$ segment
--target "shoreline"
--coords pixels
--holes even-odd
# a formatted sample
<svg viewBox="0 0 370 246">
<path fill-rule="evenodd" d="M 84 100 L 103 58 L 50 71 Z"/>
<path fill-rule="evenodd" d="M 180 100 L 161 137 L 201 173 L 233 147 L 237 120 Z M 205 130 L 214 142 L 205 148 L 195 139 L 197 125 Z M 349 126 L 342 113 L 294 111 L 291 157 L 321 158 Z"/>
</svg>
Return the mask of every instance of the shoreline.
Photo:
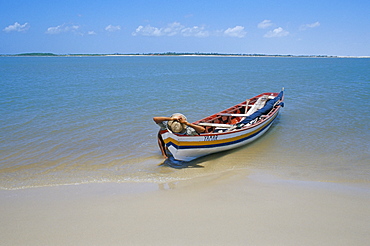
<svg viewBox="0 0 370 246">
<path fill-rule="evenodd" d="M 318 184 L 323 185 L 327 184 L 345 187 L 356 187 L 360 189 L 365 187 L 369 189 L 370 193 L 370 181 L 357 178 L 358 179 L 333 179 L 328 177 L 324 178 L 314 177 L 300 177 L 295 173 L 289 174 L 286 170 L 282 172 L 275 170 L 270 170 L 254 168 L 250 168 L 246 169 L 227 169 L 223 171 L 212 172 L 204 175 L 199 175 L 193 174 L 196 176 L 176 180 L 163 182 L 157 181 L 147 181 L 143 180 L 133 181 L 128 180 L 116 181 L 94 181 L 75 183 L 61 183 L 38 185 L 21 186 L 13 188 L 0 187 L 0 199 L 2 192 L 12 192 L 42 189 L 63 189 L 59 187 L 76 187 L 101 186 L 114 185 L 145 187 L 150 187 L 146 191 L 160 190 L 162 186 L 171 186 L 171 183 L 181 183 L 192 182 L 192 180 L 202 179 L 206 179 L 211 176 L 217 176 L 232 172 L 236 173 L 239 172 L 246 172 L 250 173 L 250 178 L 259 182 L 264 182 L 270 180 L 278 180 L 282 182 L 294 184 Z M 254 173 L 263 174 L 261 175 L 254 175 Z M 165 167 L 169 169 L 173 167 Z M 266 177 L 270 177 L 267 180 Z M 154 188 L 158 186 L 158 189 Z"/>
<path fill-rule="evenodd" d="M 370 56 L 348 56 L 326 55 L 282 55 L 248 54 L 234 54 L 200 53 L 154 53 L 132 54 L 64 54 L 42 53 L 25 53 L 21 54 L 1 54 L 0 57 L 156 57 L 216 57 L 248 57 L 265 58 L 263 57 L 270 58 L 365 58 L 370 58 Z"/>
<path fill-rule="evenodd" d="M 367 232 L 370 225 L 369 212 L 370 190 L 368 185 L 355 185 L 343 183 L 328 183 L 312 181 L 295 181 L 282 179 L 265 172 L 249 170 L 231 170 L 225 172 L 178 182 L 161 184 L 139 183 L 118 183 L 90 184 L 35 188 L 20 190 L 0 190 L 0 200 L 2 204 L 0 215 L 2 236 L 0 244 L 11 245 L 178 245 L 296 245 L 298 241 L 300 245 L 367 245 L 370 238 Z"/>
</svg>

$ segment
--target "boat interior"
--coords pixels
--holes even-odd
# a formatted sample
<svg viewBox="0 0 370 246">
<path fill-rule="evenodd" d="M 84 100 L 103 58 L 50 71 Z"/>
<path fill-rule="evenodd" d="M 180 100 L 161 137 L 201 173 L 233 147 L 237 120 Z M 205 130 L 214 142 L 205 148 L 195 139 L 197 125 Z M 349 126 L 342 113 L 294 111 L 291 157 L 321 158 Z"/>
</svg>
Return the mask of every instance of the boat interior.
<svg viewBox="0 0 370 246">
<path fill-rule="evenodd" d="M 198 124 L 203 126 L 207 130 L 202 134 L 216 133 L 228 131 L 235 129 L 235 125 L 245 119 L 245 117 L 250 115 L 264 106 L 268 100 L 275 98 L 278 93 L 265 93 L 250 99 L 246 100 L 246 101 L 224 110 L 220 112 L 202 119 L 198 121 L 194 122 L 194 124 Z"/>
</svg>

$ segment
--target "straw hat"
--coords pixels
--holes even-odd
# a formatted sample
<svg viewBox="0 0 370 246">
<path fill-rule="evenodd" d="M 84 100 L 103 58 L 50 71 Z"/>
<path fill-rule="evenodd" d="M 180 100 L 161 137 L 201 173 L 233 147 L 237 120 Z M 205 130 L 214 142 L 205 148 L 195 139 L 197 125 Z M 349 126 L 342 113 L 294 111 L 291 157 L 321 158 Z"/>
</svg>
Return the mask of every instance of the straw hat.
<svg viewBox="0 0 370 246">
<path fill-rule="evenodd" d="M 177 121 L 168 121 L 167 125 L 170 130 L 175 133 L 181 133 L 185 132 L 186 128 L 186 125 L 181 123 Z M 171 118 L 174 117 L 180 116 L 186 120 L 187 120 L 185 116 L 184 115 L 179 113 L 176 113 L 172 115 Z"/>
</svg>

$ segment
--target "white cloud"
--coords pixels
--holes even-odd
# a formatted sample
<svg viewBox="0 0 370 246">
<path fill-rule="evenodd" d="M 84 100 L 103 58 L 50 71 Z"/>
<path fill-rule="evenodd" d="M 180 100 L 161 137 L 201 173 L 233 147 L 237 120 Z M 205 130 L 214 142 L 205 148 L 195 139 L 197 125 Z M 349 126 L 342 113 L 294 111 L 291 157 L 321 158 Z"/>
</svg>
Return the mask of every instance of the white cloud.
<svg viewBox="0 0 370 246">
<path fill-rule="evenodd" d="M 49 27 L 46 32 L 46 33 L 51 34 L 57 34 L 62 32 L 63 30 L 62 25 L 54 27 Z"/>
<path fill-rule="evenodd" d="M 175 23 L 170 24 L 166 27 L 159 30 L 162 35 L 169 36 L 174 36 L 180 33 L 185 27 L 179 23 L 177 22 L 173 22 Z"/>
<path fill-rule="evenodd" d="M 228 28 L 228 29 L 224 31 L 224 35 L 232 37 L 236 37 L 241 38 L 245 37 L 247 33 L 248 32 L 244 31 L 244 27 L 242 26 L 236 26 L 232 28 Z"/>
<path fill-rule="evenodd" d="M 49 27 L 46 32 L 48 34 L 59 34 L 65 32 L 75 32 L 81 27 L 77 25 L 68 25 L 64 24 L 54 27 Z"/>
<path fill-rule="evenodd" d="M 26 31 L 30 28 L 30 24 L 26 22 L 26 23 L 22 25 L 17 22 L 15 22 L 14 25 L 9 25 L 9 26 L 4 28 L 3 31 L 8 32 L 14 31 L 21 32 Z"/>
<path fill-rule="evenodd" d="M 289 35 L 289 32 L 285 30 L 281 27 L 279 27 L 275 29 L 266 33 L 266 34 L 263 36 L 267 38 L 282 37 Z"/>
<path fill-rule="evenodd" d="M 300 26 L 299 30 L 303 31 L 304 30 L 311 29 L 309 28 L 314 28 L 320 26 L 320 22 L 317 21 L 317 22 L 309 24 L 305 24 Z"/>
<path fill-rule="evenodd" d="M 261 29 L 265 29 L 273 25 L 274 24 L 270 21 L 272 20 L 265 20 L 261 22 L 256 26 Z"/>
<path fill-rule="evenodd" d="M 132 33 L 133 36 L 139 36 L 137 35 L 148 36 L 161 36 L 161 33 L 159 29 L 151 26 L 149 25 L 145 26 L 140 26 L 136 28 L 135 32 Z"/>
<path fill-rule="evenodd" d="M 193 26 L 195 27 L 184 28 L 181 32 L 182 35 L 187 37 L 191 36 L 198 37 L 207 37 L 211 34 L 209 32 L 205 30 L 205 27 Z"/>
<path fill-rule="evenodd" d="M 87 34 L 90 35 L 96 35 L 96 32 L 94 31 L 88 31 Z"/>
<path fill-rule="evenodd" d="M 111 25 L 108 25 L 105 29 L 106 31 L 113 32 L 121 30 L 121 27 L 119 25 L 115 26 Z"/>
<path fill-rule="evenodd" d="M 134 36 L 142 35 L 143 36 L 174 36 L 180 34 L 184 31 L 184 35 L 188 35 L 191 31 L 192 30 L 187 30 L 184 26 L 177 22 L 176 22 L 169 24 L 165 27 L 157 28 L 158 27 L 153 27 L 149 25 L 145 26 L 140 26 L 131 34 Z"/>
<path fill-rule="evenodd" d="M 154 27 L 150 25 L 144 26 L 140 25 L 132 34 L 134 36 L 152 36 L 156 37 L 163 36 L 172 36 L 195 37 L 207 37 L 213 35 L 219 35 L 220 32 L 225 36 L 236 37 L 240 38 L 245 36 L 246 32 L 244 31 L 244 27 L 240 26 L 236 26 L 232 28 L 228 28 L 226 31 L 222 31 L 214 32 L 209 31 L 203 26 L 198 26 L 188 27 L 184 26 L 178 22 L 173 22 L 175 23 L 171 23 L 164 27 Z"/>
</svg>

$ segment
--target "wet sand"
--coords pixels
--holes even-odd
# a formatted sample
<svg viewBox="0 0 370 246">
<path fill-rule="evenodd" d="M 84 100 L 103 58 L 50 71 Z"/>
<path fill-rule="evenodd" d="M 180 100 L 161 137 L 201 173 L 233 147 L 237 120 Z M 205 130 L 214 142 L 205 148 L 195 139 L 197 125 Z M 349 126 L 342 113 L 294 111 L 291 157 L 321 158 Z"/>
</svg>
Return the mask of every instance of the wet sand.
<svg viewBox="0 0 370 246">
<path fill-rule="evenodd" d="M 317 181 L 298 181 L 279 178 L 267 174 L 261 171 L 239 170 L 168 184 L 129 183 L 113 184 L 94 184 L 36 188 L 9 191 L 0 189 L 0 245 L 224 245 L 368 245 L 370 238 L 368 231 L 370 227 L 370 184 L 315 182 Z"/>
</svg>

